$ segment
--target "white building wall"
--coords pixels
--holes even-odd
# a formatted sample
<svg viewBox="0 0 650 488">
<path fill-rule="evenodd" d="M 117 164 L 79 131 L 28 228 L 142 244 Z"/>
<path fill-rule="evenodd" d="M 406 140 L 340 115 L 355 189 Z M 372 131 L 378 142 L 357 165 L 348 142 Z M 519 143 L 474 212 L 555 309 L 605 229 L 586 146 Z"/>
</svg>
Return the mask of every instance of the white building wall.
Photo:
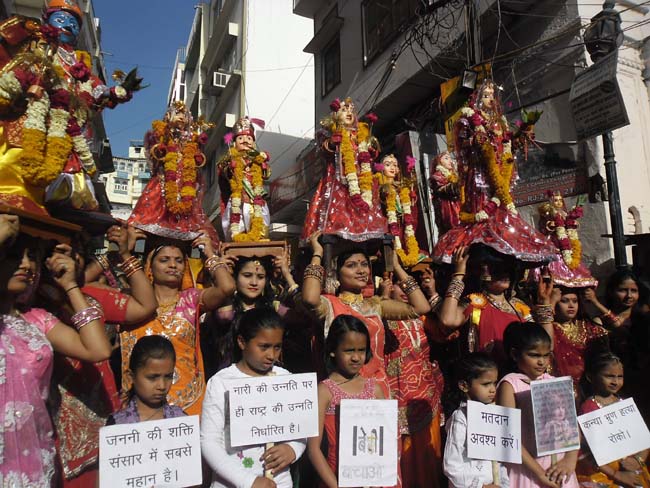
<svg viewBox="0 0 650 488">
<path fill-rule="evenodd" d="M 311 20 L 292 14 L 293 0 L 248 0 L 246 35 L 244 48 L 246 52 L 243 70 L 246 112 L 250 116 L 262 119 L 266 122 L 266 131 L 301 137 L 311 136 L 314 125 L 314 77 L 313 55 L 301 51 L 311 38 L 313 33 L 313 24 Z"/>
</svg>

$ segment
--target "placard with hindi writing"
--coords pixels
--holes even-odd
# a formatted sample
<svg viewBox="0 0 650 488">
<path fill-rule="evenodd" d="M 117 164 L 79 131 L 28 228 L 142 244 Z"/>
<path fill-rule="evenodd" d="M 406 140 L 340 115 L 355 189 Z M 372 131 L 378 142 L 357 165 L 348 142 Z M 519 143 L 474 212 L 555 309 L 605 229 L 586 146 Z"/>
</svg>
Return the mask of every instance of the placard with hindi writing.
<svg viewBox="0 0 650 488">
<path fill-rule="evenodd" d="M 302 373 L 304 374 L 254 377 L 224 380 L 227 393 L 231 446 L 242 446 L 301 439 L 318 435 L 318 415 L 317 378 L 315 373 Z"/>
<path fill-rule="evenodd" d="M 340 487 L 390 487 L 397 485 L 397 445 L 398 439 L 397 400 L 374 400 L 342 399 L 340 407 L 338 482 Z"/>
<path fill-rule="evenodd" d="M 101 428 L 99 432 L 99 452 L 100 488 L 114 488 L 184 487 L 202 484 L 200 439 L 199 416 L 190 416 L 177 418 L 109 426 Z"/>
<path fill-rule="evenodd" d="M 499 461 L 517 464 L 521 464 L 521 411 L 518 409 L 486 404 L 474 401 L 468 401 L 467 408 L 467 454 L 469 458 L 475 459 Z"/>
<path fill-rule="evenodd" d="M 572 378 L 566 375 L 563 377 L 532 381 L 530 390 L 534 420 L 534 426 L 537 457 L 551 454 L 577 450 L 580 446 L 580 440 Z"/>
<path fill-rule="evenodd" d="M 602 466 L 611 462 L 637 453 L 650 447 L 650 433 L 633 399 L 628 399 L 619 401 L 595 411 L 579 416 L 578 421 L 585 438 L 598 465 Z"/>
</svg>

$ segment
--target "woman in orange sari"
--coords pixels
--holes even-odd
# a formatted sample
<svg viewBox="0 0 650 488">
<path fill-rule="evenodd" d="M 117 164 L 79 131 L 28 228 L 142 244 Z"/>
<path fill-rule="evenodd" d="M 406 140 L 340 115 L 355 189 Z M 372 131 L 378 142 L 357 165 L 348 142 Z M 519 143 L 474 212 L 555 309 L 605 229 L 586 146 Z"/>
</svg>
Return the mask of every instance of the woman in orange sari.
<svg viewBox="0 0 650 488">
<path fill-rule="evenodd" d="M 145 271 L 152 282 L 158 303 L 155 319 L 120 333 L 122 360 L 122 388 L 124 392 L 131 388 L 129 375 L 125 374 L 132 349 L 139 338 L 148 335 L 161 335 L 167 338 L 173 343 L 176 353 L 176 362 L 173 384 L 168 396 L 169 403 L 181 407 L 189 415 L 200 414 L 205 387 L 205 376 L 199 340 L 198 319 L 200 313 L 214 310 L 220 306 L 234 293 L 235 284 L 229 269 L 227 260 L 217 257 L 214 253 L 211 239 L 204 233 L 192 242 L 193 247 L 203 246 L 205 255 L 209 257 L 205 260 L 204 267 L 211 275 L 214 286 L 203 289 L 194 288 L 187 257 L 181 248 L 174 244 L 158 246 L 149 254 Z"/>
</svg>

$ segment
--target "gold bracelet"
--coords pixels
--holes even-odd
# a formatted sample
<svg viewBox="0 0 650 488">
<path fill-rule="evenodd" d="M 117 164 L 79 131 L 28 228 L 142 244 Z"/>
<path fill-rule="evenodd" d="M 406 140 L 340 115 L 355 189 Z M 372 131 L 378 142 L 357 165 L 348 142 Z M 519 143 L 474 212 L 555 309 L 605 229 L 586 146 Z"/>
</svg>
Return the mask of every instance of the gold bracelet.
<svg viewBox="0 0 650 488">
<path fill-rule="evenodd" d="M 323 266 L 315 264 L 310 264 L 306 266 L 304 273 L 303 279 L 310 278 L 318 279 L 317 280 L 322 283 L 324 278 L 325 270 Z"/>
<path fill-rule="evenodd" d="M 410 295 L 411 294 L 420 288 L 416 280 L 412 276 L 408 276 L 404 280 L 400 281 L 399 285 L 406 295 Z"/>
</svg>

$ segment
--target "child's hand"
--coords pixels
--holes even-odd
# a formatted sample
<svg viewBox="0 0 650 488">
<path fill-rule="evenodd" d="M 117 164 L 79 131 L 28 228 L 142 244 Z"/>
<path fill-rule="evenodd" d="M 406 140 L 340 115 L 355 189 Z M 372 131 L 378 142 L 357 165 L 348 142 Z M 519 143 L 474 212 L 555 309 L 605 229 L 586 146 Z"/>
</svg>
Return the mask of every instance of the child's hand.
<svg viewBox="0 0 650 488">
<path fill-rule="evenodd" d="M 537 480 L 540 485 L 549 488 L 560 488 L 559 484 L 557 484 L 550 480 L 546 474 L 542 473 L 537 476 Z"/>
<path fill-rule="evenodd" d="M 277 485 L 274 481 L 264 477 L 257 477 L 253 483 L 251 487 L 252 488 L 276 488 Z"/>
<path fill-rule="evenodd" d="M 629 456 L 624 458 L 621 461 L 621 466 L 622 470 L 626 471 L 630 471 L 633 472 L 637 470 L 641 467 L 640 463 L 633 457 Z"/>
<path fill-rule="evenodd" d="M 642 486 L 643 484 L 642 480 L 640 476 L 637 471 L 618 471 L 613 476 L 614 480 L 617 484 L 631 488 L 633 488 L 636 486 Z"/>
<path fill-rule="evenodd" d="M 546 475 L 550 481 L 555 483 L 560 486 L 568 480 L 569 476 L 571 476 L 575 470 L 575 463 L 573 462 L 565 456 L 565 457 L 558 461 L 557 463 L 546 470 Z"/>
<path fill-rule="evenodd" d="M 289 445 L 285 444 L 280 444 L 275 446 L 274 446 L 267 450 L 260 459 L 265 465 L 265 469 L 269 469 L 274 474 L 290 465 L 296 458 L 295 453 Z"/>
</svg>

